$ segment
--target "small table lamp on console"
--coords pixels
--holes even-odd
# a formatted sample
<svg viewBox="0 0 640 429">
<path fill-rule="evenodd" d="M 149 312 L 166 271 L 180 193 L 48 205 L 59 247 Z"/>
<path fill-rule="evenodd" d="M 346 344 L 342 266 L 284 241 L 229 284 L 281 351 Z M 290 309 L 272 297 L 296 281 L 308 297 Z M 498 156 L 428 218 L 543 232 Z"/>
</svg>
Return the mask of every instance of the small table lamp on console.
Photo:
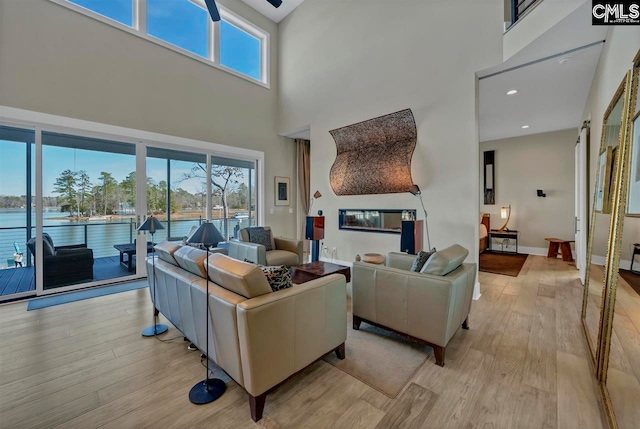
<svg viewBox="0 0 640 429">
<path fill-rule="evenodd" d="M 502 207 L 501 210 L 501 218 L 506 220 L 503 226 L 497 231 L 501 232 L 505 232 L 503 231 L 509 232 L 509 230 L 507 227 L 507 225 L 510 219 L 511 211 L 511 205 L 507 206 L 509 207 Z"/>
<path fill-rule="evenodd" d="M 154 320 L 154 325 L 146 328 L 142 331 L 142 335 L 146 337 L 155 336 L 163 333 L 168 330 L 168 326 L 163 324 L 158 324 L 157 321 L 158 311 L 155 305 L 156 296 L 156 282 L 155 261 L 156 257 L 154 253 L 152 257 L 153 267 L 153 288 Z M 151 234 L 152 240 L 153 244 L 155 231 L 165 229 L 158 219 L 150 215 L 137 229 L 139 231 L 147 231 Z M 146 244 L 146 237 L 145 242 Z"/>
<path fill-rule="evenodd" d="M 218 399 L 226 391 L 226 384 L 222 380 L 209 377 L 208 353 L 209 351 L 209 325 L 208 321 L 209 313 L 209 283 L 208 268 L 209 248 L 225 240 L 215 226 L 211 223 L 205 222 L 188 238 L 187 243 L 197 243 L 205 245 L 207 253 L 204 266 L 206 273 L 206 317 L 205 321 L 206 331 L 206 344 L 204 354 L 207 361 L 206 367 L 206 378 L 193 386 L 189 393 L 189 398 L 192 403 L 197 404 L 204 404 L 212 402 Z"/>
</svg>

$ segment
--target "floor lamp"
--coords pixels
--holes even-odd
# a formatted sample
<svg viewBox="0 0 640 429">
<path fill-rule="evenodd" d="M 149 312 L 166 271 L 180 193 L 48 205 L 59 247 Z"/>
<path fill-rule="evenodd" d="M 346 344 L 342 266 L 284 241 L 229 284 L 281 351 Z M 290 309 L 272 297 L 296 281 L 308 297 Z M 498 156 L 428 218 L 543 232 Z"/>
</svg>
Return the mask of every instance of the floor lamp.
<svg viewBox="0 0 640 429">
<path fill-rule="evenodd" d="M 154 324 L 146 328 L 142 331 L 142 335 L 146 337 L 155 336 L 166 332 L 168 329 L 167 325 L 157 323 L 158 311 L 155 304 L 157 298 L 156 291 L 155 252 L 152 257 L 153 267 L 153 293 L 154 315 Z M 139 231 L 147 231 L 151 234 L 152 240 L 152 246 L 154 242 L 154 235 L 157 230 L 162 230 L 164 228 L 158 219 L 150 215 L 137 229 Z"/>
<path fill-rule="evenodd" d="M 419 186 L 417 184 L 413 184 L 409 189 L 408 192 L 409 192 L 413 195 L 419 197 L 423 210 L 425 217 L 425 226 L 427 239 L 427 243 L 429 251 L 433 250 L 432 249 L 430 243 L 429 231 L 428 224 L 428 216 L 423 200 Z"/>
<path fill-rule="evenodd" d="M 209 283 L 208 268 L 209 248 L 225 240 L 213 223 L 205 222 L 187 239 L 187 243 L 197 243 L 206 245 L 207 259 L 205 260 L 206 280 L 207 287 L 206 290 L 206 316 L 205 320 L 206 330 L 206 343 L 205 356 L 207 361 L 206 368 L 206 378 L 193 386 L 189 393 L 189 400 L 195 404 L 204 404 L 212 402 L 218 399 L 226 391 L 226 385 L 223 380 L 209 377 L 208 355 L 209 347 Z"/>
</svg>

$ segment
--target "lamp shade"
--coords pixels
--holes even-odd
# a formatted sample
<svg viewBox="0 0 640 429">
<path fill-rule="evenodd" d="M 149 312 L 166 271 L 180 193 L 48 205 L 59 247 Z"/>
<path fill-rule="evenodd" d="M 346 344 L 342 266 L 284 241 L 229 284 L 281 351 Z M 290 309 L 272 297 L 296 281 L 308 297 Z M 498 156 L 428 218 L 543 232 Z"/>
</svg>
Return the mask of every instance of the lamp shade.
<svg viewBox="0 0 640 429">
<path fill-rule="evenodd" d="M 187 239 L 187 243 L 201 243 L 208 247 L 215 246 L 220 242 L 224 241 L 223 237 L 217 228 L 211 223 L 205 222 Z"/>
<path fill-rule="evenodd" d="M 157 231 L 155 230 L 160 230 L 164 229 L 164 228 L 160 221 L 156 218 L 152 216 L 150 216 L 136 229 L 139 231 L 148 231 L 152 234 L 153 234 Z"/>
<path fill-rule="evenodd" d="M 318 190 L 314 193 L 313 197 L 314 199 L 318 199 L 318 198 L 322 197 L 322 195 Z"/>
<path fill-rule="evenodd" d="M 501 218 L 503 219 L 507 219 L 509 214 L 509 207 L 502 207 L 501 210 Z"/>
<path fill-rule="evenodd" d="M 421 195 L 421 191 L 418 185 L 416 184 L 414 184 L 409 188 L 408 193 L 409 191 L 412 195 L 417 196 Z"/>
</svg>

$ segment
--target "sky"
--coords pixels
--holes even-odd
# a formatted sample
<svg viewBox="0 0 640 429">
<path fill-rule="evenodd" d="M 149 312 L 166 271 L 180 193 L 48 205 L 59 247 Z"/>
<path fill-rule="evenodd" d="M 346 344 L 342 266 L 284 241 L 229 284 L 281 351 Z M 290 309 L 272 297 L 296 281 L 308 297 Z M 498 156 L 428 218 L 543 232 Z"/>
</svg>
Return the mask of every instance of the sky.
<svg viewBox="0 0 640 429">
<path fill-rule="evenodd" d="M 120 183 L 128 174 L 135 170 L 135 156 L 131 155 L 49 146 L 45 144 L 43 148 L 43 196 L 58 196 L 53 192 L 55 181 L 62 171 L 67 169 L 78 172 L 84 170 L 89 174 L 91 182 L 95 185 L 100 183 L 98 179 L 102 171 L 109 172 Z M 26 143 L 0 140 L 0 195 L 26 195 Z M 193 194 L 203 191 L 203 182 L 199 179 L 183 180 L 185 174 L 190 173 L 195 163 L 191 162 L 171 160 L 171 186 L 174 190 L 181 188 Z M 157 158 L 147 158 L 147 176 L 152 178 L 156 184 L 166 179 L 166 160 Z M 238 181 L 248 186 L 248 173 Z M 35 149 L 32 153 L 32 163 L 35 167 Z"/>
<path fill-rule="evenodd" d="M 206 58 L 208 51 L 208 23 L 210 18 L 206 9 L 195 4 L 188 0 L 147 0 L 147 31 L 150 35 Z M 223 20 L 220 24 L 220 63 L 232 69 L 258 80 L 261 80 L 260 53 L 260 41 L 231 24 Z M 68 0 L 74 3 L 129 26 L 133 26 L 133 0 Z"/>
</svg>

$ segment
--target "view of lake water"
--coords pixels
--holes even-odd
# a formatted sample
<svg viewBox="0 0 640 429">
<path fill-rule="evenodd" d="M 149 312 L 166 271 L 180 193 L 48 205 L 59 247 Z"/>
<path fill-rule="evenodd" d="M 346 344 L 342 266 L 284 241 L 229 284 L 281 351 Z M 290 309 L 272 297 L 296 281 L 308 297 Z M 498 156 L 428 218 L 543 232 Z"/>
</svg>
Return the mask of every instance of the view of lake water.
<svg viewBox="0 0 640 429">
<path fill-rule="evenodd" d="M 43 228 L 52 238 L 56 246 L 82 244 L 86 241 L 87 247 L 92 249 L 95 258 L 118 255 L 119 253 L 113 246 L 117 244 L 129 243 L 136 237 L 135 224 L 125 218 L 120 218 L 111 220 L 79 221 L 68 219 L 62 219 L 68 214 L 57 211 L 43 212 Z M 26 209 L 0 209 L 0 268 L 5 268 L 13 265 L 14 242 L 18 244 L 21 251 L 26 254 Z M 177 237 L 186 236 L 192 226 L 199 225 L 200 220 L 196 219 L 179 219 L 171 221 L 171 237 Z M 233 236 L 237 224 L 241 228 L 249 226 L 249 218 L 228 218 L 229 236 Z M 155 235 L 155 242 L 166 240 L 168 230 L 159 230 Z M 213 223 L 223 233 L 222 219 L 213 219 Z M 33 221 L 32 235 L 35 235 L 35 209 L 32 215 Z M 166 229 L 166 222 L 162 222 Z M 149 234 L 148 240 L 152 240 Z"/>
</svg>

